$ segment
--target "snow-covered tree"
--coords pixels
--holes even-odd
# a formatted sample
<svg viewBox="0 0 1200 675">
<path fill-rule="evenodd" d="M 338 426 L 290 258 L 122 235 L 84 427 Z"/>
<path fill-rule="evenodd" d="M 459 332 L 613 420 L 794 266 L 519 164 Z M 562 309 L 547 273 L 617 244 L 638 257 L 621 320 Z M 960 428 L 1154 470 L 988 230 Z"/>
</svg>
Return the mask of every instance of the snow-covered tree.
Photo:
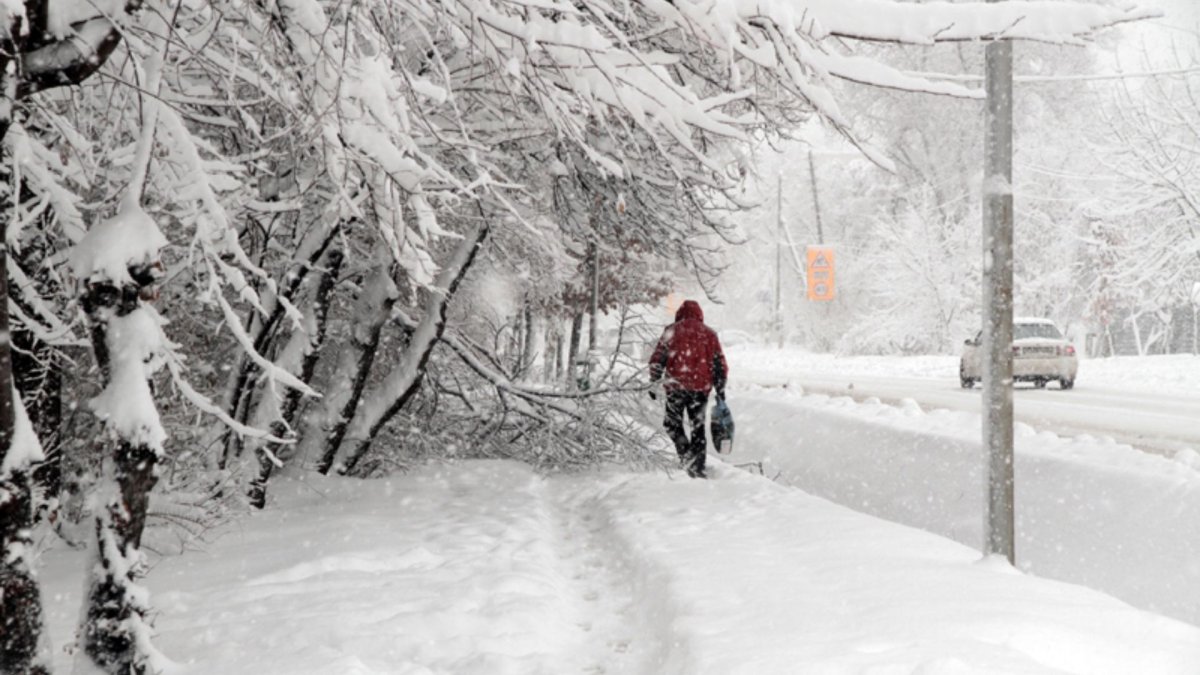
<svg viewBox="0 0 1200 675">
<path fill-rule="evenodd" d="M 1147 71 L 1162 65 L 1178 74 L 1166 73 L 1132 85 L 1117 87 L 1111 101 L 1101 109 L 1105 123 L 1093 136 L 1094 153 L 1107 173 L 1104 191 L 1088 202 L 1091 227 L 1086 240 L 1089 264 L 1087 277 L 1095 298 L 1093 315 L 1104 353 L 1114 354 L 1113 331 L 1131 334 L 1138 354 L 1168 349 L 1173 313 L 1192 304 L 1192 289 L 1200 279 L 1200 191 L 1196 190 L 1200 169 L 1200 113 L 1195 105 L 1200 92 L 1200 78 L 1190 70 L 1200 53 L 1200 48 L 1194 43 L 1178 45 L 1167 64 L 1142 63 Z"/>
<path fill-rule="evenodd" d="M 801 260 L 784 255 L 784 297 L 791 339 L 813 348 L 857 352 L 948 352 L 979 329 L 981 137 L 979 103 L 961 98 L 921 96 L 877 89 L 852 89 L 840 98 L 851 110 L 855 129 L 870 137 L 895 168 L 890 173 L 874 169 L 861 159 L 830 151 L 836 145 L 820 137 L 809 142 L 818 148 L 791 145 L 779 158 L 762 158 L 757 197 L 765 206 L 749 220 L 755 242 L 743 257 L 748 261 L 774 255 L 778 226 L 775 221 L 776 176 L 782 172 L 785 249 L 816 243 L 818 214 L 812 193 L 816 185 L 826 241 L 838 247 L 838 299 L 832 303 L 803 303 Z M 1088 50 L 1022 42 L 1015 51 L 1019 74 L 1047 79 L 1020 83 L 1016 100 L 1016 235 L 1015 300 L 1018 312 L 1074 323 L 1087 315 L 1082 241 L 1088 220 L 1084 204 L 1093 203 L 1107 181 L 1078 167 L 1095 165 L 1088 153 L 1087 136 L 1105 125 L 1095 112 L 1110 82 L 1090 83 L 1060 76 L 1094 71 L 1093 56 Z M 877 56 L 916 72 L 960 72 L 959 81 L 982 69 L 981 46 L 956 44 L 920 50 L 893 45 L 872 47 Z M 764 276 L 742 296 L 773 295 L 773 269 L 763 269 Z"/>
<path fill-rule="evenodd" d="M 0 275 L 0 614 L 4 632 L 0 638 L 0 668 L 6 672 L 48 673 L 46 639 L 43 633 L 40 595 L 30 565 L 29 550 L 34 508 L 29 481 L 30 466 L 43 455 L 14 384 L 8 305 L 8 247 L 20 241 L 22 218 L 12 213 L 0 228 L 0 267 L 6 271 Z M 119 29 L 110 14 L 136 10 L 140 2 L 115 3 L 102 15 L 87 7 L 81 12 L 73 4 L 31 1 L 23 4 L 7 3 L 0 9 L 0 141 L 6 139 L 13 125 L 17 102 L 39 92 L 82 82 L 104 64 L 121 39 Z"/>
<path fill-rule="evenodd" d="M 523 385 L 472 331 L 459 293 L 487 284 L 476 269 L 513 270 L 528 251 L 546 260 L 548 297 L 568 297 L 580 254 L 592 247 L 601 263 L 651 277 L 659 263 L 709 274 L 711 242 L 731 238 L 728 215 L 744 207 L 738 189 L 746 169 L 732 146 L 820 116 L 881 164 L 889 160 L 857 136 L 831 88 L 835 80 L 961 96 L 977 95 L 969 89 L 909 74 L 859 52 L 863 43 L 1025 38 L 1061 42 L 1147 13 L 1062 2 L 916 5 L 885 0 L 738 3 L 527 0 L 278 0 L 199 3 L 32 1 L 6 4 L 1 126 L 15 168 L 11 190 L 29 190 L 33 200 L 18 199 L 5 241 L 22 240 L 12 223 L 45 229 L 56 250 L 47 265 L 70 263 L 105 388 L 91 405 L 109 431 L 101 442 L 114 452 L 96 518 L 97 557 L 83 632 L 85 657 L 107 672 L 149 672 L 158 668 L 145 629 L 146 598 L 133 584 L 157 466 L 171 443 L 186 443 L 179 463 L 217 485 L 253 481 L 252 500 L 265 504 L 270 473 L 291 445 L 311 446 L 326 466 L 353 467 L 400 418 L 420 432 L 452 426 L 457 438 L 534 439 L 533 447 L 565 448 L 546 463 L 610 456 L 637 439 L 618 395 L 626 384 L 611 366 L 584 393 Z M 12 442 L 17 414 L 5 344 L 0 345 L 0 398 L 4 498 L 17 519 L 3 529 L 5 602 L 10 588 L 35 589 L 22 553 L 31 503 L 25 475 L 36 452 Z M 5 633 L 5 667 L 30 669 L 40 621 L 36 603 L 20 606 L 21 627 Z M 160 402 L 182 402 L 220 420 L 219 430 L 202 439 L 177 411 L 165 417 Z M 20 292 L 42 321 L 71 326 L 74 319 L 28 284 Z M 102 87 L 66 87 L 98 72 Z M 16 106 L 37 93 L 37 106 Z M 53 220 L 35 217 L 52 206 Z"/>
</svg>

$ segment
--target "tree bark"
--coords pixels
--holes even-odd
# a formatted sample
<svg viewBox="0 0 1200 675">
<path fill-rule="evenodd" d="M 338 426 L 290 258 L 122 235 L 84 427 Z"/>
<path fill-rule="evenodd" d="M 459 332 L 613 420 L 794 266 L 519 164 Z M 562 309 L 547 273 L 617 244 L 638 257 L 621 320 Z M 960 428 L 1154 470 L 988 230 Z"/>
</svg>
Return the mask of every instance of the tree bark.
<svg viewBox="0 0 1200 675">
<path fill-rule="evenodd" d="M 0 671 L 20 673 L 49 673 L 42 647 L 45 643 L 40 592 L 31 571 L 27 555 L 33 521 L 33 503 L 28 464 L 24 462 L 0 476 L 0 559 L 0 606 L 4 629 L 0 634 Z M 112 23 L 104 18 L 98 30 L 60 41 L 49 40 L 43 26 L 35 26 L 38 30 L 20 31 L 17 20 L 4 29 L 17 40 L 3 40 L 0 59 L 0 143 L 11 126 L 13 108 L 18 100 L 42 89 L 79 83 L 102 65 L 120 40 L 120 35 Z M 0 463 L 14 450 L 17 399 L 15 395 L 11 346 L 11 327 L 8 314 L 7 259 L 7 216 L 0 227 Z M 43 22 L 48 14 L 43 3 L 26 3 L 31 5 L 29 19 Z M 13 68 L 13 55 L 19 55 Z"/>
<path fill-rule="evenodd" d="M 535 358 L 535 348 L 536 344 L 535 335 L 535 324 L 533 311 L 531 306 L 526 302 L 523 312 L 524 340 L 522 345 L 521 366 L 519 371 L 527 379 L 531 377 Z"/>
<path fill-rule="evenodd" d="M 120 437 L 121 431 L 115 430 L 117 438 L 113 452 L 116 495 L 98 514 L 95 523 L 97 543 L 81 630 L 84 656 L 106 673 L 141 675 L 149 672 L 147 647 L 139 639 L 139 633 L 147 629 L 149 608 L 142 604 L 134 580 L 139 569 L 141 536 L 144 530 L 150 494 L 157 481 L 156 469 L 160 456 L 158 448 L 145 441 Z M 141 287 L 131 284 L 118 288 L 108 284 L 89 284 L 81 303 L 89 319 L 96 357 L 107 388 L 113 380 L 115 367 L 111 357 L 114 351 L 112 321 L 142 310 Z"/>
<path fill-rule="evenodd" d="M 490 229 L 486 222 L 480 222 L 474 233 L 464 238 L 436 278 L 425 303 L 425 314 L 414 331 L 399 364 L 393 369 L 368 399 L 368 404 L 356 412 L 349 436 L 355 443 L 338 473 L 345 474 L 351 471 L 368 451 L 375 436 L 412 397 L 419 390 L 430 355 L 444 331 L 449 304 L 465 274 L 470 268 Z"/>
<path fill-rule="evenodd" d="M 62 487 L 62 437 L 63 411 L 62 404 L 63 358 L 59 349 L 43 341 L 27 326 L 12 329 L 13 350 L 12 355 L 14 383 L 23 403 L 36 435 L 40 441 L 45 457 L 32 471 L 33 480 L 53 502 L 59 495 Z M 36 235 L 21 249 L 19 262 L 13 259 L 12 264 L 20 266 L 36 287 L 31 293 L 47 296 L 60 293 L 61 289 L 51 276 L 46 262 L 53 252 L 47 235 Z M 48 207 L 37 220 L 36 232 L 48 232 L 53 220 L 53 209 Z M 20 297 L 12 297 L 11 301 L 30 318 L 38 314 Z M 33 199 L 34 195 L 21 183 L 21 201 Z M 0 169 L 0 176 L 9 181 L 14 179 L 10 172 Z"/>
<path fill-rule="evenodd" d="M 311 382 L 325 340 L 328 314 L 334 288 L 344 260 L 344 253 L 339 247 L 328 251 L 325 267 L 315 292 L 315 300 L 313 308 L 315 333 L 309 337 L 309 344 L 300 366 L 299 379 L 306 384 Z M 278 458 L 283 448 L 282 444 L 272 444 L 270 456 L 265 452 L 260 453 L 258 475 L 251 485 L 249 496 L 251 505 L 260 509 L 265 507 L 267 486 L 275 467 L 272 457 Z M 273 422 L 271 427 L 272 435 L 282 439 L 287 435 L 295 437 L 295 419 L 302 397 L 302 391 L 289 388 L 280 411 L 280 419 Z"/>
<path fill-rule="evenodd" d="M 27 26 L 18 18 L 3 28 L 10 38 L 0 41 L 0 143 L 11 126 L 13 108 L 20 99 L 42 90 L 81 83 L 104 65 L 120 42 L 121 32 L 110 18 L 99 17 L 72 26 L 73 34 L 60 40 L 45 26 L 49 16 L 47 0 L 25 0 Z M 7 495 L 0 503 L 0 607 L 4 623 L 0 639 L 0 670 L 5 672 L 41 674 L 50 672 L 39 654 L 44 641 L 39 590 L 29 570 L 24 552 L 32 523 L 32 503 L 29 479 L 23 466 L 0 476 L 0 494 Z M 0 463 L 12 449 L 15 432 L 15 405 L 8 310 L 6 229 L 8 218 L 0 226 Z M 128 14 L 140 8 L 142 0 L 127 0 L 123 11 Z"/>
<path fill-rule="evenodd" d="M 352 329 L 349 343 L 343 348 L 337 372 L 343 376 L 353 372 L 353 377 L 346 387 L 337 387 L 338 391 L 331 392 L 326 400 L 328 412 L 336 411 L 333 421 L 326 433 L 322 457 L 318 465 L 318 471 L 325 475 L 330 470 L 361 400 L 377 351 L 383 328 L 388 321 L 397 296 L 389 265 L 380 265 L 368 281 L 355 311 L 355 316 L 364 320 Z"/>
<path fill-rule="evenodd" d="M 316 234 L 301 249 L 297 256 L 298 262 L 292 266 L 285 278 L 287 283 L 279 292 L 279 296 L 288 301 L 294 298 L 309 272 L 329 249 L 340 231 L 340 225 L 334 225 Z M 258 382 L 253 361 L 244 353 L 240 358 L 226 394 L 225 404 L 230 417 L 243 424 L 247 423 L 252 405 L 254 389 Z M 285 304 L 277 297 L 265 307 L 268 313 L 266 318 L 252 313 L 248 332 L 253 336 L 253 346 L 256 353 L 263 354 L 268 349 L 286 315 Z M 219 464 L 219 468 L 225 468 L 230 460 L 240 456 L 244 448 L 244 439 L 232 430 L 226 430 L 224 448 Z"/>
<path fill-rule="evenodd" d="M 27 552 L 32 543 L 31 536 L 34 515 L 28 465 L 24 463 L 0 476 L 0 623 L 0 672 L 45 675 L 49 674 L 43 651 L 44 632 L 40 591 L 32 572 Z M 7 220 L 0 224 L 0 344 L 0 465 L 14 449 L 17 401 L 15 396 L 7 298 L 7 247 L 6 240 Z"/>
<path fill-rule="evenodd" d="M 553 361 L 550 368 L 548 368 L 545 380 L 554 382 L 561 381 L 562 375 L 563 343 L 563 338 L 559 321 L 553 319 L 551 322 L 552 327 L 548 338 L 553 347 Z"/>
<path fill-rule="evenodd" d="M 576 370 L 576 365 L 581 339 L 583 316 L 581 313 L 576 313 L 572 318 L 569 346 L 567 354 L 566 365 L 566 372 L 569 380 L 573 380 Z"/>
</svg>

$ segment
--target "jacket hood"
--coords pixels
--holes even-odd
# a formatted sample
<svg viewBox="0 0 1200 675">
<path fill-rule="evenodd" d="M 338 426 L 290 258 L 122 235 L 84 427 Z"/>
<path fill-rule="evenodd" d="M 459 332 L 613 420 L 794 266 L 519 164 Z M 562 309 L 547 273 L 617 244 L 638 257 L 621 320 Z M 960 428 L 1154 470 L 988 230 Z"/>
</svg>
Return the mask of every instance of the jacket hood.
<svg viewBox="0 0 1200 675">
<path fill-rule="evenodd" d="M 696 301 L 691 300 L 687 300 L 682 303 L 675 316 L 675 321 L 677 322 L 689 319 L 697 320 L 703 323 L 704 318 L 702 309 Z"/>
</svg>

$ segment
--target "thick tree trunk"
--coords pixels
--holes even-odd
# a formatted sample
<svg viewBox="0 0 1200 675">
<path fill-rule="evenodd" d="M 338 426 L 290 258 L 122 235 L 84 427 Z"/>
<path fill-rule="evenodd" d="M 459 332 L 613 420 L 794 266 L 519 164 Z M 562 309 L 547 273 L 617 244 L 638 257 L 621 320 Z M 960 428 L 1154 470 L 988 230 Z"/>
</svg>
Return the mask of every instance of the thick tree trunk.
<svg viewBox="0 0 1200 675">
<path fill-rule="evenodd" d="M 352 376 L 350 380 L 336 385 L 326 398 L 327 419 L 332 420 L 326 432 L 322 457 L 318 464 L 318 471 L 324 475 L 330 470 L 361 400 L 376 354 L 384 325 L 388 322 L 394 304 L 398 295 L 389 265 L 385 264 L 379 266 L 368 281 L 356 306 L 355 318 L 362 321 L 352 328 L 349 343 L 344 346 L 339 358 L 338 375 L 344 378 Z"/>
<path fill-rule="evenodd" d="M 227 409 L 229 416 L 233 419 L 244 423 L 247 418 L 250 400 L 250 394 L 254 382 L 253 373 L 253 363 L 248 355 L 242 354 L 239 358 L 227 391 Z M 240 456 L 244 446 L 242 436 L 227 428 L 224 432 L 224 446 L 218 466 L 222 469 L 226 468 L 230 461 Z M 255 345 L 257 350 L 259 342 L 256 338 Z"/>
<path fill-rule="evenodd" d="M 313 325 L 316 332 L 308 337 L 309 342 L 297 375 L 301 381 L 307 384 L 311 382 L 325 340 L 328 314 L 334 288 L 344 260 L 344 254 L 341 248 L 332 248 L 327 255 L 325 267 L 315 292 Z M 261 509 L 265 506 L 267 485 L 275 467 L 273 458 L 278 458 L 283 448 L 282 444 L 273 444 L 268 451 L 259 453 L 259 474 L 251 485 L 249 496 L 251 505 Z M 296 417 L 302 398 L 302 392 L 297 389 L 289 389 L 286 394 L 277 420 L 271 425 L 272 435 L 283 439 L 287 434 L 294 438 Z"/>
<path fill-rule="evenodd" d="M 146 445 L 120 441 L 115 452 L 115 477 L 120 497 L 109 502 L 95 524 L 98 547 L 91 577 L 82 633 L 84 651 L 93 663 L 108 673 L 138 675 L 151 672 L 143 645 L 139 644 L 139 635 L 149 624 L 147 617 L 150 608 L 138 601 L 134 580 L 140 554 L 139 549 L 147 512 L 150 493 L 157 481 L 158 452 Z"/>
<path fill-rule="evenodd" d="M 298 262 L 292 266 L 285 278 L 286 283 L 280 285 L 279 295 L 284 300 L 291 301 L 308 275 L 340 234 L 340 225 L 335 225 L 311 235 L 297 254 Z M 243 424 L 248 423 L 254 391 L 259 379 L 256 372 L 256 367 L 249 355 L 243 354 L 239 360 L 225 394 L 225 406 L 231 418 Z M 279 327 L 287 315 L 286 306 L 278 296 L 265 300 L 266 318 L 252 313 L 247 332 L 253 336 L 254 350 L 261 355 L 266 352 L 277 335 Z M 244 447 L 244 438 L 231 429 L 225 432 L 224 447 L 219 465 L 223 470 L 233 458 L 241 457 Z"/>
<path fill-rule="evenodd" d="M 91 566 L 86 609 L 80 631 L 84 657 L 107 674 L 140 675 L 151 672 L 152 649 L 149 645 L 149 608 L 142 603 L 143 594 L 133 581 L 141 568 L 140 542 L 145 525 L 150 493 L 156 483 L 161 439 L 140 425 L 136 437 L 128 437 L 129 429 L 112 428 L 109 435 L 117 437 L 113 451 L 113 480 L 117 488 L 113 497 L 101 510 L 95 522 L 97 545 Z M 89 285 L 82 302 L 90 322 L 96 357 L 107 388 L 117 381 L 122 383 L 122 395 L 133 395 L 123 388 L 145 386 L 145 399 L 151 399 L 149 382 L 145 380 L 144 357 L 127 348 L 126 340 L 142 338 L 131 333 L 139 326 L 130 320 L 134 313 L 152 311 L 142 307 L 139 295 L 142 289 L 133 284 L 118 288 L 105 284 Z M 157 411 L 145 411 L 157 427 Z M 123 322 L 119 330 L 113 328 L 118 321 Z"/>
<path fill-rule="evenodd" d="M 60 39 L 44 25 L 49 16 L 45 3 L 26 1 L 26 16 L 34 25 L 23 25 L 18 18 L 2 28 L 7 36 L 0 57 L 0 143 L 11 126 L 13 109 L 19 100 L 38 91 L 80 83 L 102 67 L 120 42 L 121 34 L 114 22 L 106 17 L 93 19 L 72 27 L 80 29 L 66 39 Z M 41 654 L 45 642 L 39 589 L 30 572 L 26 553 L 32 524 L 32 499 L 26 463 L 21 463 L 0 477 L 0 543 L 0 637 L 0 672 L 38 675 L 50 672 Z M 0 466 L 14 448 L 16 421 L 10 325 L 8 315 L 7 260 L 7 215 L 0 225 Z M 140 8 L 141 0 L 127 0 L 124 10 L 128 13 Z"/>
<path fill-rule="evenodd" d="M 13 471 L 0 479 L 0 492 L 6 496 L 0 503 L 0 545 L 4 558 L 0 563 L 0 673 L 28 673 L 49 675 L 45 659 L 41 599 L 40 592 L 24 550 L 32 545 L 33 508 L 28 474 L 22 471 Z M 7 448 L 13 439 L 9 437 L 0 440 Z"/>
<path fill-rule="evenodd" d="M 48 675 L 49 671 L 45 661 L 41 597 L 39 588 L 32 574 L 27 553 L 30 547 L 34 513 L 27 461 L 0 475 L 0 672 L 42 675 Z M 16 408 L 19 403 L 15 397 L 8 314 L 7 263 L 6 224 L 0 224 L 0 466 L 15 448 Z"/>
<path fill-rule="evenodd" d="M 434 281 L 425 303 L 425 314 L 412 334 L 399 363 L 367 399 L 367 403 L 356 412 L 348 435 L 354 443 L 338 473 L 349 473 L 368 451 L 374 438 L 382 428 L 412 397 L 419 390 L 431 352 L 444 331 L 449 304 L 459 284 L 471 266 L 490 230 L 486 222 L 480 222 L 475 231 L 461 242 Z"/>
</svg>

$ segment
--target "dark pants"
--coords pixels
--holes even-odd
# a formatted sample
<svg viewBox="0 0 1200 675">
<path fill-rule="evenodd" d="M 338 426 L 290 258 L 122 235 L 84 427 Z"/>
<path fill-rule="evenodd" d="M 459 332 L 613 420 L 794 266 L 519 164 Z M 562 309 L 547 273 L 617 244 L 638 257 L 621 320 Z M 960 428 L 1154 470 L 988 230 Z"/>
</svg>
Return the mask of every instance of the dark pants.
<svg viewBox="0 0 1200 675">
<path fill-rule="evenodd" d="M 674 443 L 682 464 L 691 476 L 704 475 L 706 452 L 706 440 L 704 430 L 704 410 L 708 396 L 708 392 L 679 390 L 666 392 L 666 412 L 663 425 Z M 686 412 L 690 426 L 690 437 L 685 434 L 683 417 Z"/>
</svg>

